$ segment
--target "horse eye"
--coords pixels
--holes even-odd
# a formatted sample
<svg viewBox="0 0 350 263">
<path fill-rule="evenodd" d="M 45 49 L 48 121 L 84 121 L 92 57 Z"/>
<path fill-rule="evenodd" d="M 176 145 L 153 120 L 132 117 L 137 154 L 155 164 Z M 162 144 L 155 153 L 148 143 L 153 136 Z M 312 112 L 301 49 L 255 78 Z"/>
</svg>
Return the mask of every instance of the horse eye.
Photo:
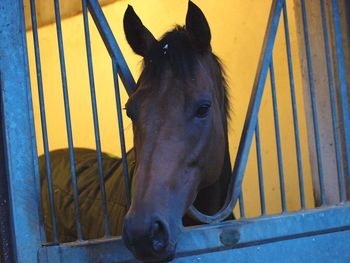
<svg viewBox="0 0 350 263">
<path fill-rule="evenodd" d="M 199 106 L 196 112 L 196 117 L 200 118 L 204 118 L 208 115 L 209 111 L 211 105 L 209 104 L 203 104 Z"/>
</svg>

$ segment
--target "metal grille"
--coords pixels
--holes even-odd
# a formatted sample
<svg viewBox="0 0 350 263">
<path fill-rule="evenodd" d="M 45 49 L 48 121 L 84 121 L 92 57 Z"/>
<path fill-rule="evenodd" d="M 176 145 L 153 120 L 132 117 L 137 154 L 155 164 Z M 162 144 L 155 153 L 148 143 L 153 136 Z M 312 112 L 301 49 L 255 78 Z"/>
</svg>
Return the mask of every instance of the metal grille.
<svg viewBox="0 0 350 263">
<path fill-rule="evenodd" d="M 102 199 L 102 204 L 104 217 L 105 235 L 108 239 L 110 235 L 109 222 L 107 212 L 106 195 L 105 191 L 99 127 L 95 89 L 90 38 L 88 15 L 88 7 L 97 27 L 110 54 L 112 62 L 119 129 L 119 135 L 121 147 L 123 167 L 123 173 L 127 195 L 128 204 L 130 204 L 130 196 L 128 172 L 122 115 L 122 109 L 120 96 L 118 74 L 121 78 L 128 92 L 131 93 L 134 88 L 135 83 L 123 57 L 116 41 L 104 16 L 98 1 L 89 1 L 83 0 L 82 5 L 87 56 L 89 75 L 92 108 L 93 112 L 93 118 L 98 165 L 98 174 L 100 181 L 100 188 Z M 83 236 L 80 221 L 80 212 L 78 198 L 78 191 L 75 162 L 74 150 L 69 99 L 68 95 L 66 69 L 61 24 L 59 0 L 54 1 L 56 23 L 57 37 L 59 52 L 63 92 L 65 109 L 66 125 L 72 177 L 75 209 L 75 216 L 78 240 L 83 241 Z M 41 71 L 40 52 L 37 28 L 36 17 L 35 0 L 30 0 L 31 7 L 32 27 L 35 51 L 36 65 L 42 128 L 42 133 L 46 166 L 46 171 L 48 179 L 48 184 L 50 204 L 50 212 L 53 229 L 53 242 L 58 244 L 57 224 L 51 173 L 50 156 L 46 124 L 45 109 Z"/>
<path fill-rule="evenodd" d="M 341 231 L 348 234 L 350 227 L 348 193 L 350 182 L 350 125 L 348 89 L 346 82 L 345 64 L 339 12 L 338 0 L 331 0 L 332 15 L 327 19 L 324 0 L 320 0 L 327 70 L 330 103 L 332 119 L 330 124 L 333 131 L 337 171 L 333 174 L 338 177 L 339 206 L 327 208 L 326 191 L 327 186 L 324 178 L 318 114 L 315 91 L 314 75 L 309 37 L 308 18 L 304 0 L 300 0 L 309 85 L 310 101 L 317 166 L 318 186 L 313 186 L 320 189 L 320 209 L 315 211 L 306 211 L 303 166 L 300 147 L 299 118 L 296 100 L 291 44 L 286 3 L 282 0 L 274 0 L 272 6 L 253 90 L 232 175 L 236 178 L 228 195 L 227 206 L 220 212 L 231 211 L 238 200 L 240 220 L 186 231 L 180 238 L 178 249 L 178 256 L 185 256 L 203 252 L 220 251 L 234 247 L 238 248 L 258 243 L 277 241 Z M 81 227 L 74 150 L 65 58 L 61 25 L 59 1 L 54 0 L 57 35 L 65 110 L 66 127 L 70 157 L 75 209 L 75 219 L 78 241 L 70 244 L 59 244 L 51 174 L 49 146 L 45 113 L 44 90 L 42 78 L 39 43 L 36 18 L 35 1 L 31 0 L 31 13 L 34 44 L 43 141 L 48 181 L 51 220 L 53 228 L 53 244 L 46 244 L 42 234 L 39 248 L 39 262 L 72 262 L 72 260 L 107 262 L 132 260 L 132 256 L 123 246 L 119 238 L 111 237 L 110 233 L 103 174 L 100 137 L 90 39 L 88 15 L 88 9 L 98 29 L 111 58 L 113 72 L 119 131 L 125 186 L 129 190 L 128 173 L 118 75 L 130 95 L 134 91 L 135 83 L 105 17 L 97 0 L 82 0 L 82 5 L 88 66 L 95 139 L 99 168 L 98 173 L 103 207 L 105 237 L 100 240 L 83 240 Z M 301 211 L 293 214 L 288 213 L 287 206 L 288 201 L 285 189 L 285 169 L 283 163 L 278 105 L 278 91 L 273 56 L 273 49 L 279 24 L 283 17 L 292 112 L 296 161 Z M 281 205 L 281 216 L 267 218 L 263 168 L 264 156 L 261 147 L 261 128 L 263 124 L 259 118 L 259 111 L 265 88 L 268 74 L 270 78 L 276 148 Z M 260 200 L 253 200 L 260 203 L 261 217 L 250 221 L 246 218 L 244 205 L 247 201 L 241 189 L 250 150 L 254 138 Z M 197 211 L 195 216 L 204 222 L 215 221 Z M 26 250 L 21 254 L 17 248 L 17 257 L 23 259 L 27 255 L 38 254 Z M 5 103 L 4 120 L 8 122 L 13 121 Z M 24 236 L 20 243 L 21 235 L 15 234 L 17 244 L 24 244 L 29 236 Z M 14 209 L 15 219 L 25 215 Z M 333 26 L 334 38 L 329 35 L 329 24 Z M 43 223 L 38 220 L 38 232 L 42 231 Z M 10 174 L 10 185 L 20 182 L 12 179 Z M 13 222 L 17 234 L 18 223 L 18 219 Z M 127 191 L 129 205 L 131 200 L 130 191 Z M 12 139 L 5 133 L 5 141 Z M 16 194 L 11 187 L 12 196 Z M 37 181 L 31 187 L 37 187 Z M 37 199 L 36 208 L 40 206 Z M 334 218 L 327 221 L 323 218 Z M 330 51 L 333 43 L 334 51 Z M 288 228 L 281 228 L 282 224 Z"/>
<path fill-rule="evenodd" d="M 296 99 L 289 27 L 286 4 L 282 1 L 274 1 L 271 10 L 265 41 L 243 132 L 234 168 L 233 174 L 236 179 L 232 193 L 232 196 L 228 196 L 229 205 L 227 211 L 232 211 L 233 206 L 238 199 L 240 218 L 245 218 L 244 193 L 240 190 L 253 138 L 255 138 L 260 201 L 261 215 L 266 215 L 266 207 L 263 168 L 263 156 L 261 152 L 261 142 L 258 118 L 260 105 L 262 100 L 268 74 L 270 79 L 275 136 L 279 186 L 282 213 L 287 212 L 287 201 L 285 187 L 285 177 L 282 152 L 275 70 L 273 60 L 273 49 L 281 15 L 283 19 L 289 77 L 295 147 L 298 172 L 300 203 L 301 209 L 306 209 L 302 159 L 301 156 L 298 114 Z M 110 238 L 109 220 L 107 213 L 106 197 L 103 174 L 99 125 L 95 89 L 88 16 L 88 8 L 109 52 L 112 62 L 119 129 L 119 134 L 123 163 L 123 172 L 126 189 L 129 189 L 128 172 L 122 115 L 122 110 L 119 87 L 118 73 L 130 95 L 132 93 L 135 83 L 127 66 L 116 41 L 97 1 L 91 0 L 82 0 L 82 7 L 84 24 L 86 49 L 89 73 L 90 89 L 96 147 L 99 167 L 100 189 L 102 198 L 105 232 L 105 237 Z M 75 216 L 78 241 L 83 241 L 83 237 L 80 222 L 80 212 L 78 198 L 78 191 L 75 165 L 74 147 L 67 84 L 67 78 L 61 25 L 59 1 L 54 1 L 56 21 L 57 37 L 60 61 L 62 84 L 64 99 L 67 135 L 70 157 L 75 209 Z M 39 45 L 36 20 L 35 1 L 31 0 L 31 13 L 36 62 L 43 140 L 47 173 L 54 241 L 58 244 L 56 216 L 53 193 L 50 163 L 50 157 L 47 134 L 43 88 L 41 77 L 41 71 Z M 301 4 L 305 46 L 308 69 L 309 88 L 317 159 L 317 172 L 319 179 L 320 194 L 322 207 L 326 205 L 325 186 L 321 156 L 318 119 L 312 61 L 310 49 L 307 15 L 304 0 Z M 339 201 L 344 202 L 346 198 L 341 165 L 339 134 L 334 94 L 334 77 L 331 63 L 329 41 L 324 1 L 320 1 L 322 12 L 322 24 L 324 32 L 325 50 L 327 61 L 327 71 L 329 82 L 329 90 L 331 105 L 333 132 L 337 157 L 337 173 L 339 185 Z M 345 140 L 348 140 L 349 129 L 348 102 L 346 90 L 342 43 L 338 36 L 340 32 L 338 4 L 335 0 L 332 5 L 333 11 L 336 51 L 335 55 L 339 70 L 339 89 L 343 99 L 341 104 L 345 131 Z M 203 222 L 220 221 L 217 219 L 213 220 L 197 211 L 194 216 Z M 130 203 L 130 191 L 127 191 L 129 205 Z M 347 152 L 348 145 L 344 144 Z"/>
</svg>

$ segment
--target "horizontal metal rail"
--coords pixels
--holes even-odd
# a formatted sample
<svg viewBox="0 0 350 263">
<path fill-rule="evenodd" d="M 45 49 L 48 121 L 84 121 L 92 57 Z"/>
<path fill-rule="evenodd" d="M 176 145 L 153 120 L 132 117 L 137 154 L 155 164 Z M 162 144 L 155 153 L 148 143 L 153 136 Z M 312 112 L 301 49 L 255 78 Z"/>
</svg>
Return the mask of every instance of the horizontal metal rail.
<svg viewBox="0 0 350 263">
<path fill-rule="evenodd" d="M 311 244 L 315 236 L 324 234 L 350 230 L 350 203 L 343 204 L 345 205 L 326 208 L 321 208 L 295 213 L 285 213 L 284 215 L 272 216 L 266 216 L 255 219 L 249 219 L 237 221 L 231 221 L 209 226 L 194 227 L 188 228 L 180 235 L 177 247 L 176 257 L 181 261 L 187 256 L 200 255 L 204 253 L 213 253 L 226 250 L 229 253 L 241 248 L 254 247 L 260 247 L 261 245 L 273 242 L 282 242 L 297 238 L 309 238 Z M 81 242 L 68 243 L 55 246 L 49 246 L 41 248 L 39 252 L 39 258 L 40 262 L 48 262 L 52 263 L 59 262 L 63 263 L 74 262 L 78 263 L 83 262 L 134 262 L 135 258 L 125 247 L 121 238 L 113 238 L 107 241 L 105 240 L 92 240 L 81 243 Z M 350 238 L 342 240 L 345 245 L 350 246 Z M 343 255 L 350 258 L 350 252 L 346 250 Z M 294 253 L 297 254 L 295 247 Z"/>
</svg>

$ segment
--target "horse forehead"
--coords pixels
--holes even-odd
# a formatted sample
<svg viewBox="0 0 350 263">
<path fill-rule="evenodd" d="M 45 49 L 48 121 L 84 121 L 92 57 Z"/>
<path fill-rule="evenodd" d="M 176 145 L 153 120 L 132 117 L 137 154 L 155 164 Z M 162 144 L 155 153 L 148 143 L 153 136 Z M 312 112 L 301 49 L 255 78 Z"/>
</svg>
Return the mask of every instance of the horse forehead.
<svg viewBox="0 0 350 263">
<path fill-rule="evenodd" d="M 195 98 L 202 93 L 208 93 L 212 89 L 213 85 L 213 80 L 212 80 L 208 69 L 204 67 L 202 63 L 198 63 L 195 70 L 193 75 L 184 77 L 182 76 L 176 76 L 169 70 L 159 82 L 159 87 L 155 87 L 158 91 L 159 96 L 164 98 L 168 98 L 179 102 L 181 101 L 185 103 L 187 99 Z"/>
<path fill-rule="evenodd" d="M 198 63 L 193 75 L 182 76 L 178 76 L 170 70 L 165 70 L 161 77 L 157 79 L 144 78 L 140 80 L 140 84 L 135 95 L 131 100 L 132 101 L 140 106 L 147 113 L 150 109 L 155 115 L 164 114 L 164 113 L 169 114 L 184 110 L 190 105 L 198 100 L 211 97 L 211 93 L 215 90 L 214 86 L 214 82 L 210 73 L 210 70 L 202 64 Z"/>
</svg>

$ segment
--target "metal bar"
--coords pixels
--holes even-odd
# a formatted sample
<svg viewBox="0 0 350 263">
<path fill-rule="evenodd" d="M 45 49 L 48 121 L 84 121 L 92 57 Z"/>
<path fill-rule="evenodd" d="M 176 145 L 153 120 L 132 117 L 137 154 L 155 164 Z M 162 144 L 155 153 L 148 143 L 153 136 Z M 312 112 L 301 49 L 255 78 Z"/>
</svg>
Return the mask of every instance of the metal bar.
<svg viewBox="0 0 350 263">
<path fill-rule="evenodd" d="M 105 236 L 108 237 L 110 236 L 110 227 L 109 223 L 106 196 L 104 176 L 103 169 L 103 163 L 101 151 L 100 135 L 99 128 L 99 124 L 97 108 L 95 89 L 94 75 L 93 68 L 91 46 L 90 41 L 90 37 L 88 16 L 86 0 L 82 0 L 82 5 L 84 25 L 85 37 L 87 57 L 88 65 L 89 77 L 91 100 L 93 116 L 94 129 L 96 149 L 97 153 L 98 167 L 98 171 L 100 188 L 104 218 L 104 224 Z"/>
<path fill-rule="evenodd" d="M 307 19 L 305 3 L 305 0 L 301 0 L 302 13 L 302 17 L 304 29 L 304 33 L 306 53 L 308 69 L 309 85 L 311 102 L 313 121 L 314 132 L 315 138 L 315 143 L 317 160 L 317 164 L 319 177 L 319 181 L 321 201 L 321 205 L 326 205 L 325 191 L 323 171 L 321 156 L 320 141 L 319 137 L 318 120 L 318 116 L 316 104 L 315 90 L 314 86 L 313 77 L 313 69 L 312 65 L 309 38 Z"/>
<path fill-rule="evenodd" d="M 204 214 L 199 211 L 193 206 L 190 207 L 188 212 L 191 217 L 201 222 L 210 223 L 222 221 L 231 213 L 233 208 L 236 203 L 241 192 L 241 188 L 250 148 L 256 125 L 260 106 L 265 85 L 267 75 L 272 55 L 272 50 L 273 48 L 282 8 L 286 0 L 274 0 L 272 4 L 264 40 L 257 71 L 250 100 L 244 125 L 238 151 L 233 170 L 232 180 L 230 183 L 226 201 L 222 209 L 214 215 L 210 216 Z"/>
<path fill-rule="evenodd" d="M 322 19 L 322 24 L 324 37 L 325 47 L 325 53 L 327 65 L 328 82 L 332 117 L 333 136 L 335 144 L 336 161 L 337 169 L 338 180 L 339 194 L 339 201 L 345 201 L 346 197 L 343 189 L 344 189 L 343 177 L 341 167 L 341 155 L 339 141 L 339 137 L 337 129 L 337 121 L 335 101 L 334 92 L 334 80 L 332 71 L 332 67 L 330 55 L 330 51 L 328 33 L 326 17 L 325 4 L 324 0 L 320 0 Z"/>
<path fill-rule="evenodd" d="M 345 12 L 346 22 L 348 26 L 347 27 L 347 35 L 348 43 L 350 43 L 350 1 L 344 1 L 345 8 Z"/>
<path fill-rule="evenodd" d="M 336 48 L 336 52 L 338 71 L 338 75 L 340 87 L 340 96 L 342 112 L 342 116 L 344 128 L 345 150 L 346 160 L 348 165 L 347 170 L 347 184 L 348 196 L 350 196 L 350 166 L 349 168 L 350 162 L 350 123 L 349 102 L 346 79 L 346 76 L 344 60 L 344 54 L 342 40 L 342 36 L 340 22 L 338 0 L 332 0 L 332 5 L 333 17 L 335 40 Z"/>
<path fill-rule="evenodd" d="M 244 203 L 243 195 L 242 191 L 240 195 L 239 196 L 239 200 L 238 198 L 239 202 L 240 216 L 240 218 L 245 218 L 245 214 Z"/>
<path fill-rule="evenodd" d="M 97 27 L 109 53 L 111 58 L 115 60 L 118 66 L 118 72 L 122 81 L 123 85 L 124 85 L 129 96 L 134 92 L 136 85 L 132 75 L 119 47 L 111 30 L 109 25 L 97 0 L 87 0 L 88 7 L 91 15 Z"/>
<path fill-rule="evenodd" d="M 256 125 L 265 84 L 270 62 L 272 57 L 272 53 L 282 7 L 286 1 L 280 0 L 273 1 L 267 29 L 260 58 L 256 76 L 253 87 L 251 98 L 248 107 L 247 115 L 245 121 L 234 167 L 233 174 L 236 178 L 235 179 L 233 192 L 234 194 L 233 202 L 235 203 L 240 192 L 242 182 L 252 140 Z"/>
<path fill-rule="evenodd" d="M 270 69 L 271 89 L 273 106 L 273 110 L 275 129 L 276 146 L 277 152 L 278 161 L 279 177 L 280 185 L 280 189 L 282 208 L 282 212 L 286 212 L 286 203 L 285 188 L 284 175 L 283 162 L 281 146 L 281 142 L 279 126 L 278 109 L 277 100 L 276 89 L 275 76 L 274 74 L 273 59 L 271 59 L 270 65 Z"/>
<path fill-rule="evenodd" d="M 119 134 L 122 157 L 123 173 L 125 187 L 127 202 L 127 207 L 129 208 L 131 203 L 130 182 L 128 174 L 128 167 L 125 142 L 124 129 L 123 123 L 122 112 L 120 93 L 118 77 L 118 67 L 117 63 L 114 58 L 113 60 L 112 58 L 112 63 L 114 80 L 115 94 L 116 98 L 117 114 L 118 118 Z"/>
<path fill-rule="evenodd" d="M 262 164 L 261 151 L 260 133 L 259 128 L 259 121 L 257 121 L 255 132 L 256 147 L 257 161 L 258 172 L 259 188 L 260 200 L 261 214 L 264 215 L 266 214 L 265 195 L 264 187 L 263 174 Z"/>
<path fill-rule="evenodd" d="M 42 234 L 42 225 L 40 221 L 40 207 L 39 203 L 40 197 L 40 188 L 35 137 L 29 73 L 23 1 L 21 0 L 0 0 L 0 61 L 2 106 L 2 133 L 4 137 L 6 147 L 1 149 L 4 153 L 8 184 L 9 203 L 12 228 L 10 230 L 13 238 L 12 249 L 14 253 L 14 262 L 36 262 L 38 257 L 38 250 L 41 246 Z M 0 185 L 4 182 L 0 180 Z"/>
<path fill-rule="evenodd" d="M 8 186 L 8 174 L 6 164 L 6 157 L 5 155 L 6 149 L 4 131 L 4 126 L 5 126 L 3 122 L 4 118 L 3 109 L 3 100 L 2 92 L 3 83 L 2 85 L 1 71 L 0 73 L 0 183 L 0 246 L 0 262 L 5 263 L 11 263 L 15 261 L 14 253 L 13 248 L 13 233 L 12 231 L 13 227 L 11 221 L 11 210 L 9 197 Z"/>
<path fill-rule="evenodd" d="M 295 93 L 295 88 L 293 68 L 291 51 L 290 38 L 289 27 L 286 3 L 283 7 L 284 26 L 285 32 L 286 49 L 288 60 L 288 65 L 290 85 L 291 98 L 291 102 L 293 114 L 293 118 L 294 132 L 296 152 L 298 172 L 300 199 L 301 208 L 305 210 L 305 203 L 304 184 L 302 167 L 302 163 L 300 145 L 299 127 L 298 120 L 297 107 Z"/>
<path fill-rule="evenodd" d="M 77 230 L 77 237 L 79 241 L 83 239 L 82 235 L 82 231 L 80 221 L 80 212 L 78 196 L 78 189 L 76 173 L 75 166 L 75 158 L 73 142 L 71 122 L 70 114 L 69 99 L 67 84 L 65 63 L 63 42 L 61 24 L 59 2 L 59 0 L 54 0 L 55 11 L 56 25 L 59 51 L 61 72 L 62 84 L 64 100 L 64 105 L 66 121 L 66 125 L 68 141 L 70 160 L 71 171 L 73 190 L 74 203 L 75 207 L 75 218 Z"/>
<path fill-rule="evenodd" d="M 262 217 L 255 219 L 251 219 L 231 221 L 210 225 L 187 228 L 181 233 L 177 246 L 176 255 L 176 259 L 180 260 L 187 256 L 198 255 L 199 259 L 194 261 L 201 261 L 203 253 L 213 253 L 224 250 L 232 252 L 238 251 L 238 254 L 243 252 L 247 247 L 254 247 L 255 253 L 260 256 L 260 252 L 264 245 L 271 244 L 277 245 L 287 240 L 292 240 L 294 244 L 298 240 L 304 240 L 311 237 L 309 245 L 317 242 L 317 235 L 336 233 L 340 233 L 346 230 L 350 229 L 350 207 L 348 202 L 344 205 L 332 207 L 326 209 L 322 208 L 314 209 L 297 213 L 287 213 L 283 215 Z M 77 243 L 68 243 L 57 246 L 45 246 L 39 250 L 39 262 L 50 262 L 54 258 L 59 258 L 61 263 L 66 263 L 73 262 L 77 263 L 88 262 L 135 262 L 135 258 L 126 248 L 121 238 L 113 238 L 108 241 L 88 241 L 87 246 L 82 246 Z M 349 249 L 335 251 L 343 258 L 350 258 Z M 321 251 L 317 249 L 310 249 L 310 246 L 306 246 L 308 255 L 314 250 L 319 254 L 334 250 Z M 345 243 L 345 247 L 350 245 L 350 238 L 345 238 L 340 242 L 335 243 Z M 305 248 L 303 247 L 292 247 L 295 254 L 297 254 L 299 250 Z M 227 262 L 228 258 L 235 259 L 235 257 L 224 257 L 218 262 Z M 251 262 L 248 257 L 241 262 Z M 261 259 L 253 262 L 265 262 Z M 271 258 L 267 258 L 266 262 L 271 262 Z"/>
<path fill-rule="evenodd" d="M 31 0 L 30 3 L 31 14 L 32 26 L 33 38 L 35 55 L 37 80 L 39 100 L 40 114 L 43 141 L 46 171 L 48 192 L 49 194 L 50 212 L 51 222 L 53 230 L 53 242 L 58 244 L 58 237 L 56 217 L 56 212 L 54 200 L 54 195 L 52 178 L 51 169 L 50 155 L 48 139 L 46 119 L 45 108 L 44 96 L 41 66 L 40 51 L 38 35 L 37 27 L 36 12 L 35 1 Z"/>
</svg>

